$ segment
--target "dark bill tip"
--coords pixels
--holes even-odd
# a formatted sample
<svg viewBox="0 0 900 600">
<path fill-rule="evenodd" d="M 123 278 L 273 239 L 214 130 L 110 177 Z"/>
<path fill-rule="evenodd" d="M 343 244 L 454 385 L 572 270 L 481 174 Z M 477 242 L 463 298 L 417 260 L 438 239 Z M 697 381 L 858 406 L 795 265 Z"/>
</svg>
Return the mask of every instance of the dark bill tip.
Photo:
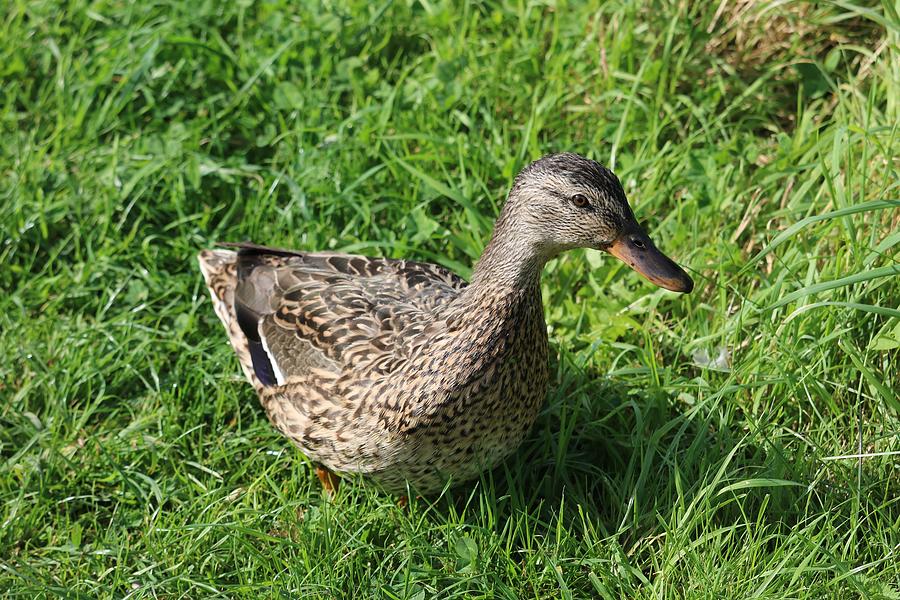
<svg viewBox="0 0 900 600">
<path fill-rule="evenodd" d="M 668 257 L 657 249 L 650 238 L 642 232 L 632 232 L 620 236 L 607 250 L 654 284 L 669 290 L 682 293 L 690 293 L 694 286 L 693 280 L 684 270 Z"/>
</svg>

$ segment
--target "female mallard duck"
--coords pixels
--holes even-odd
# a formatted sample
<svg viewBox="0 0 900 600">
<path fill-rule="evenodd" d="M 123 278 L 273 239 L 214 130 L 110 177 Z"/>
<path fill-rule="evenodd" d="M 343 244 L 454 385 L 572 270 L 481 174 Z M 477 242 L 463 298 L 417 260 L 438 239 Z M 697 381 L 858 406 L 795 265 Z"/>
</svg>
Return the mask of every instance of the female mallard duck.
<svg viewBox="0 0 900 600">
<path fill-rule="evenodd" d="M 391 491 L 404 491 L 407 482 L 420 493 L 433 493 L 452 483 L 463 483 L 497 464 L 519 446 L 537 416 L 548 386 L 548 343 L 540 290 L 540 274 L 545 263 L 564 250 L 581 247 L 607 250 L 657 285 L 680 293 L 692 290 L 692 278 L 658 250 L 636 222 L 617 177 L 600 163 L 566 152 L 542 158 L 520 171 L 469 283 L 442 266 L 418 262 L 330 253 L 297 252 L 248 244 L 228 244 L 237 250 L 201 251 L 199 261 L 217 313 L 228 332 L 230 341 L 271 422 L 313 461 L 336 473 L 363 473 Z M 329 471 L 316 470 L 329 492 L 336 481 Z"/>
</svg>

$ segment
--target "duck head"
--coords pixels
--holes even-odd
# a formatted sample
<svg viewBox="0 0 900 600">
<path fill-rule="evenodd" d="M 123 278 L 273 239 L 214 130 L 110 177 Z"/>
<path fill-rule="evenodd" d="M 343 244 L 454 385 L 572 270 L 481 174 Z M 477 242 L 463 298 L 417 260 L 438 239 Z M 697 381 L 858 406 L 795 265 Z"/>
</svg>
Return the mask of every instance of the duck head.
<svg viewBox="0 0 900 600">
<path fill-rule="evenodd" d="M 565 250 L 582 247 L 606 251 L 621 260 L 654 284 L 674 292 L 689 293 L 693 288 L 693 281 L 683 269 L 659 250 L 637 222 L 618 179 L 611 171 L 594 161 L 573 153 L 562 153 L 546 156 L 524 168 L 516 178 L 499 220 L 497 229 L 512 229 L 519 239 L 525 239 L 545 261 Z"/>
</svg>

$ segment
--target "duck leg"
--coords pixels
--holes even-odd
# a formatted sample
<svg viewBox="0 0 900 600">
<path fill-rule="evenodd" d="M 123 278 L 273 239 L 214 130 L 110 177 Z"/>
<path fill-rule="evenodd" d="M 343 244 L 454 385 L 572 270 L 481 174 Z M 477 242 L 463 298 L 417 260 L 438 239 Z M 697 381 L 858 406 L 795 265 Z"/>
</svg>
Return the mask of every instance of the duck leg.
<svg viewBox="0 0 900 600">
<path fill-rule="evenodd" d="M 406 495 L 401 495 L 398 499 L 396 503 L 397 507 L 401 509 L 407 509 L 409 505 L 410 501 L 410 497 Z M 417 500 L 421 500 L 422 496 L 416 494 L 415 499 Z"/>
<path fill-rule="evenodd" d="M 333 498 L 337 492 L 340 482 L 340 478 L 328 469 L 318 464 L 315 469 L 316 474 L 321 483 L 326 495 Z"/>
</svg>

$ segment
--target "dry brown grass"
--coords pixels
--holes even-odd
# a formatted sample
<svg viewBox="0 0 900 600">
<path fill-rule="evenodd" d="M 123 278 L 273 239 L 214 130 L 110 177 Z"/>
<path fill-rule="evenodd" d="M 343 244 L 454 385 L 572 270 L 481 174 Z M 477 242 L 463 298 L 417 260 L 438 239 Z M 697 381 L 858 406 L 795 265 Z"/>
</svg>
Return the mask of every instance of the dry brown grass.
<svg viewBox="0 0 900 600">
<path fill-rule="evenodd" d="M 798 57 L 823 60 L 830 50 L 841 45 L 853 44 L 874 49 L 882 30 L 862 17 L 854 16 L 835 21 L 833 8 L 826 9 L 809 2 L 758 0 L 721 0 L 713 19 L 706 28 L 707 33 L 714 35 L 706 45 L 707 52 L 720 57 L 739 72 L 761 72 L 773 65 L 782 65 L 796 62 Z"/>
</svg>

